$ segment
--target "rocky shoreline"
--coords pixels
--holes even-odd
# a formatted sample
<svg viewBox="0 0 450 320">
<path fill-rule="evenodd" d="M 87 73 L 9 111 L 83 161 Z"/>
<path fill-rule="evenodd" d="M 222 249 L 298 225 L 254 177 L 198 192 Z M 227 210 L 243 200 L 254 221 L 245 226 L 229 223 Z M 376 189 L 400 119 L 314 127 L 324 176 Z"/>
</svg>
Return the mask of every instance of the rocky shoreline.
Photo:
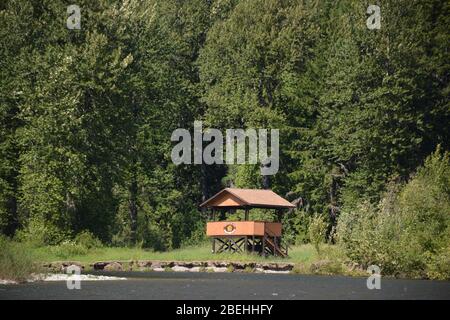
<svg viewBox="0 0 450 320">
<path fill-rule="evenodd" d="M 75 261 L 59 261 L 43 264 L 42 267 L 49 272 L 65 272 L 67 267 L 74 265 L 79 266 L 82 270 L 121 271 L 141 271 L 146 272 L 150 271 L 159 272 L 243 272 L 266 273 L 290 273 L 293 269 L 295 265 L 292 263 L 278 263 L 272 262 L 268 263 L 250 262 L 222 261 L 170 261 L 148 260 L 131 260 L 129 261 L 100 261 L 88 264 Z"/>
</svg>

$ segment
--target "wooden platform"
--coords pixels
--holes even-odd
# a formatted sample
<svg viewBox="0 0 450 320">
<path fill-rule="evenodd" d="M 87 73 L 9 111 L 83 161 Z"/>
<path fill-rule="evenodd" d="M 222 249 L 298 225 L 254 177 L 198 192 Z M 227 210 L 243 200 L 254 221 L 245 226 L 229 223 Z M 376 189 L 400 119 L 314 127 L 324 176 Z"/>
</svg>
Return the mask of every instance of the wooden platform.
<svg viewBox="0 0 450 320">
<path fill-rule="evenodd" d="M 264 236 L 265 233 L 268 233 L 273 236 L 281 237 L 282 228 L 282 224 L 278 222 L 250 221 L 218 221 L 216 222 L 207 222 L 207 227 L 206 232 L 207 236 L 227 236 L 231 235 L 236 236 Z"/>
<path fill-rule="evenodd" d="M 281 241 L 282 231 L 282 224 L 278 222 L 252 221 L 220 221 L 216 222 L 207 222 L 206 230 L 207 236 L 212 238 L 212 253 L 229 252 L 256 252 L 262 255 L 270 254 L 284 257 L 288 255 L 288 251 L 287 246 L 283 246 Z"/>
</svg>

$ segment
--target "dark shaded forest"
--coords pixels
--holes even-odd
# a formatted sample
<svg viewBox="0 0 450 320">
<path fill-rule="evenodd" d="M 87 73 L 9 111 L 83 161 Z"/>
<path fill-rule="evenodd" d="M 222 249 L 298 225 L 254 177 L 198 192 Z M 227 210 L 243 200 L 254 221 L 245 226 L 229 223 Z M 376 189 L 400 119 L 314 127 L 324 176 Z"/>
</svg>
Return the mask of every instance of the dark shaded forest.
<svg viewBox="0 0 450 320">
<path fill-rule="evenodd" d="M 73 1 L 4 0 L 0 8 L 0 233 L 23 241 L 32 240 L 45 245 L 58 244 L 87 230 L 104 243 L 116 246 L 139 245 L 157 250 L 167 250 L 203 240 L 206 216 L 197 206 L 224 187 L 257 188 L 268 187 L 298 205 L 283 217 L 286 237 L 293 243 L 308 242 L 308 225 L 313 215 L 320 215 L 327 222 L 327 235 L 331 242 L 342 213 L 347 224 L 360 215 L 377 216 L 377 206 L 386 196 L 401 189 L 399 203 L 406 207 L 415 201 L 401 194 L 423 195 L 434 200 L 429 187 L 414 189 L 409 183 L 412 177 L 436 177 L 442 180 L 443 197 L 432 205 L 439 212 L 440 232 L 448 236 L 442 242 L 448 252 L 449 181 L 448 158 L 450 135 L 449 78 L 450 2 L 439 0 L 410 1 L 398 0 L 375 1 L 237 0 L 138 1 L 76 0 L 81 10 L 81 29 L 67 29 L 67 8 Z M 261 177 L 259 165 L 174 165 L 169 157 L 174 144 L 170 139 L 173 130 L 180 128 L 193 129 L 194 120 L 203 120 L 204 126 L 225 130 L 229 128 L 271 128 L 280 130 L 280 169 L 276 175 Z M 370 3 L 381 6 L 381 27 L 370 31 L 366 24 Z M 434 158 L 424 162 L 438 148 Z M 365 260 L 356 254 L 355 260 Z"/>
</svg>

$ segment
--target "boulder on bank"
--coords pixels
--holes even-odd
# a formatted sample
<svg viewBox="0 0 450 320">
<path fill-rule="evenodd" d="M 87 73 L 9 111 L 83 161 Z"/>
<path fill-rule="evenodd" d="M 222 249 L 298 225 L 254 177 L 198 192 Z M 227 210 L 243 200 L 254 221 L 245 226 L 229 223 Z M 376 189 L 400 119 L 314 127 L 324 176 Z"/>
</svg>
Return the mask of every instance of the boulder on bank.
<svg viewBox="0 0 450 320">
<path fill-rule="evenodd" d="M 290 271 L 294 268 L 294 264 L 290 263 L 257 263 L 255 267 L 258 269 L 261 269 L 265 271 L 267 270 L 280 271 Z"/>
<path fill-rule="evenodd" d="M 117 261 L 110 261 L 108 262 L 96 262 L 90 265 L 92 266 L 94 270 L 116 271 L 123 271 L 123 264 Z"/>
<path fill-rule="evenodd" d="M 255 267 L 255 263 L 248 262 L 250 263 L 244 262 L 233 262 L 229 263 L 233 268 L 233 269 L 237 271 L 241 271 L 245 270 L 249 268 L 253 269 Z"/>
<path fill-rule="evenodd" d="M 108 271 L 123 271 L 123 267 L 121 263 L 117 262 L 111 262 L 106 265 L 103 270 Z"/>
<path fill-rule="evenodd" d="M 223 261 L 208 261 L 207 264 L 208 267 L 225 268 L 227 268 L 230 264 L 229 262 Z"/>
<path fill-rule="evenodd" d="M 139 268 L 150 268 L 152 265 L 152 261 L 144 260 L 138 260 L 140 261 L 135 261 L 131 263 L 131 265 L 135 265 Z"/>
<path fill-rule="evenodd" d="M 81 262 L 77 261 L 56 261 L 54 262 L 46 263 L 42 264 L 43 268 L 48 270 L 51 272 L 62 272 L 66 273 L 68 267 L 71 266 L 76 266 L 80 268 L 83 271 L 85 267 Z"/>
<path fill-rule="evenodd" d="M 263 263 L 234 261 L 172 261 L 139 260 L 135 261 L 100 261 L 89 265 L 95 270 L 114 271 L 132 270 L 147 271 L 162 271 L 191 272 L 208 271 L 215 272 L 259 272 L 263 273 L 278 272 L 288 273 L 293 270 L 294 264 L 290 263 L 272 262 Z M 44 263 L 42 266 L 52 272 L 66 271 L 68 266 L 73 265 L 79 266 L 83 270 L 84 266 L 81 262 L 73 261 L 67 261 L 63 262 Z M 313 269 L 320 269 L 323 263 L 318 263 L 321 265 L 313 266 Z"/>
<path fill-rule="evenodd" d="M 176 272 L 186 272 L 190 271 L 190 268 L 183 266 L 179 266 L 177 265 L 171 268 L 171 269 Z"/>
</svg>

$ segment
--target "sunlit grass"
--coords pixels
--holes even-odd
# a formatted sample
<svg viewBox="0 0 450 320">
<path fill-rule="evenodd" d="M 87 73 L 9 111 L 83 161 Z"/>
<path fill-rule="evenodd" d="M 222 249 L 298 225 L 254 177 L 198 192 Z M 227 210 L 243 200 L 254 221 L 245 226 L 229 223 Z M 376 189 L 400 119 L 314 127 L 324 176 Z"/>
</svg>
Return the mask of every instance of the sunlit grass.
<svg viewBox="0 0 450 320">
<path fill-rule="evenodd" d="M 320 256 L 312 245 L 300 245 L 291 247 L 289 251 L 289 258 L 284 258 L 271 256 L 265 257 L 249 253 L 230 253 L 212 254 L 210 243 L 204 243 L 165 252 L 157 252 L 147 249 L 135 247 L 130 248 L 124 247 L 101 247 L 89 249 L 81 245 L 70 242 L 64 243 L 58 246 L 38 246 L 31 244 L 10 241 L 3 239 L 0 255 L 0 278 L 23 281 L 33 273 L 40 271 L 43 263 L 68 261 L 79 262 L 89 269 L 92 263 L 104 261 L 121 261 L 126 267 L 128 261 L 146 260 L 175 261 L 216 261 L 239 262 L 285 262 L 295 264 L 292 273 L 315 274 L 343 274 L 354 275 L 343 264 L 343 255 L 338 246 L 321 244 Z"/>
<path fill-rule="evenodd" d="M 44 262 L 59 261 L 63 260 L 68 261 L 77 261 L 86 263 L 100 261 L 153 260 L 197 261 L 219 260 L 232 261 L 285 262 L 302 263 L 317 259 L 317 255 L 314 249 L 311 245 L 305 245 L 295 246 L 290 249 L 288 258 L 272 257 L 265 258 L 255 254 L 233 253 L 212 254 L 210 243 L 198 244 L 200 245 L 186 247 L 165 252 L 156 252 L 151 250 L 138 248 L 109 247 L 89 249 L 85 254 L 62 254 L 51 247 L 41 247 L 33 249 L 33 256 L 36 261 Z"/>
</svg>

